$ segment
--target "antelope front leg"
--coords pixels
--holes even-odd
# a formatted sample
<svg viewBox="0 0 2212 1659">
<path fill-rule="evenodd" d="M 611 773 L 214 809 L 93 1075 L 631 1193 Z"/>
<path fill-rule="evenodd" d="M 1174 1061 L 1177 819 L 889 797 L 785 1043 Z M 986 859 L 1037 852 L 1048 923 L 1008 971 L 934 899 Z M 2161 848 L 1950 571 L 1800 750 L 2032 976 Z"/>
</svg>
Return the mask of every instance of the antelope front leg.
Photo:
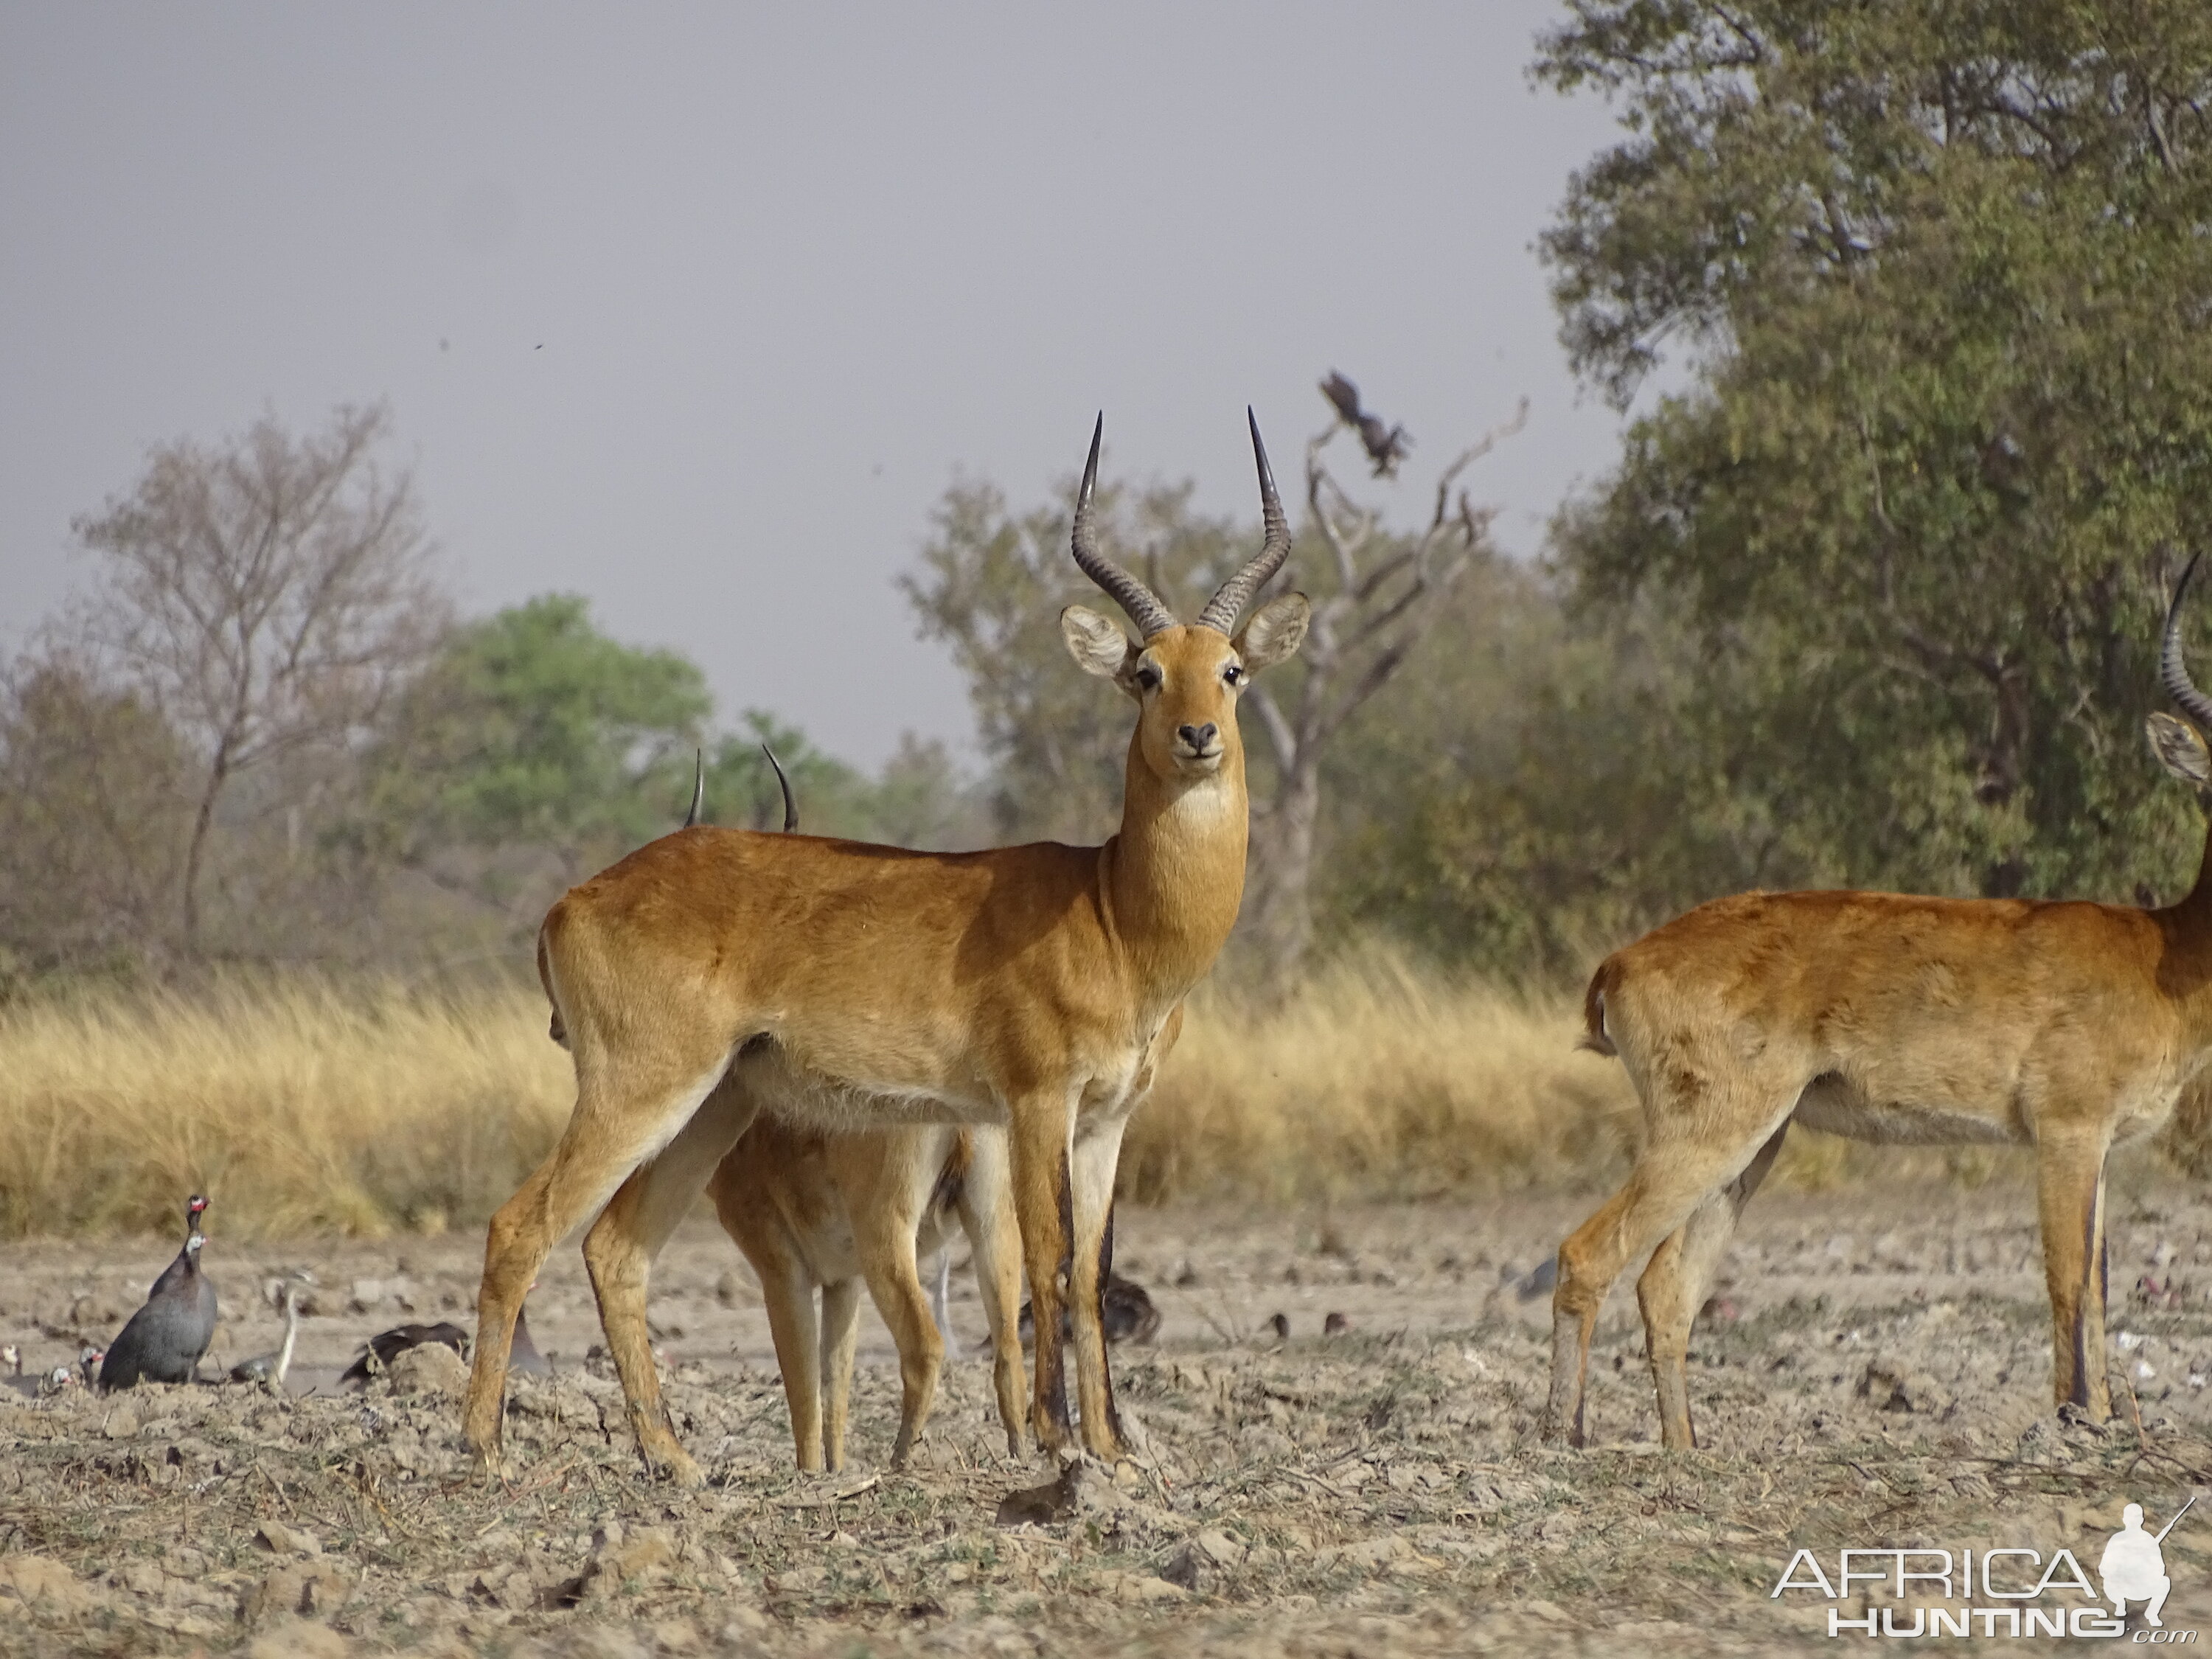
<svg viewBox="0 0 2212 1659">
<path fill-rule="evenodd" d="M 797 1465 L 802 1472 L 818 1473 L 825 1468 L 823 1417 L 825 1382 L 820 1365 L 821 1334 L 812 1278 L 795 1251 L 781 1251 L 767 1264 L 755 1259 L 792 1426 Z"/>
<path fill-rule="evenodd" d="M 1011 1110 L 1008 1139 L 1015 1206 L 1030 1294 L 1036 1356 L 1031 1410 L 1032 1430 L 1040 1449 L 1054 1453 L 1066 1445 L 1072 1433 L 1064 1372 L 1061 1317 L 1070 1273 L 1073 1227 L 1073 1183 L 1070 1154 L 1072 1104 L 1064 1095 L 1027 1097 Z"/>
<path fill-rule="evenodd" d="M 2104 1421 L 2111 1413 L 2105 1322 L 2104 1248 L 2105 1143 L 2094 1130 L 2051 1130 L 2039 1137 L 2039 1207 L 2053 1325 L 2055 1402 L 2083 1407 L 2094 1420 Z"/>
<path fill-rule="evenodd" d="M 1103 1297 L 1111 1273 L 1113 1189 L 1126 1118 L 1103 1127 L 1077 1142 L 1073 1164 L 1073 1243 L 1070 1307 L 1075 1345 L 1083 1439 L 1088 1451 L 1110 1462 L 1126 1455 L 1126 1445 L 1112 1392 L 1110 1368 L 1103 1328 Z"/>
<path fill-rule="evenodd" d="M 750 1123 L 757 1108 L 732 1082 L 718 1087 L 661 1153 L 627 1179 L 586 1237 L 584 1252 L 612 1358 L 623 1388 L 627 1413 L 648 1471 L 690 1487 L 702 1484 L 702 1472 L 677 1439 L 664 1403 L 651 1348 L 646 1310 L 650 1266 L 720 1163 Z"/>
<path fill-rule="evenodd" d="M 1008 1175 L 1006 1137 L 995 1128 L 978 1127 L 974 1130 L 970 1170 L 957 1206 L 971 1247 L 973 1267 L 993 1340 L 994 1384 L 1010 1457 L 1018 1457 L 1024 1450 L 1023 1353 L 1018 1328 L 1022 1258 L 1021 1240 L 1016 1225 Z"/>
<path fill-rule="evenodd" d="M 853 1279 L 824 1284 L 822 1293 L 822 1319 L 819 1361 L 824 1444 L 828 1468 L 833 1472 L 843 1469 L 851 1386 L 856 1351 L 860 1285 Z"/>
</svg>

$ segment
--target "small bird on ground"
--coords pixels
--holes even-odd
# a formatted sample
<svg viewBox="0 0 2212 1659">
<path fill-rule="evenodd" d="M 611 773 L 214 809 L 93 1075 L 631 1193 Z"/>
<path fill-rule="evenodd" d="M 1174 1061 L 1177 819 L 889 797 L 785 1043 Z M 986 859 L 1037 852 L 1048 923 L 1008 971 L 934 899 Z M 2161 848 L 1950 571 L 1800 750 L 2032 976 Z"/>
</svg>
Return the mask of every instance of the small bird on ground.
<svg viewBox="0 0 2212 1659">
<path fill-rule="evenodd" d="M 1342 420 L 1357 432 L 1373 465 L 1373 477 L 1391 477 L 1413 445 L 1413 441 L 1401 424 L 1387 427 L 1378 416 L 1363 410 L 1357 386 L 1341 374 L 1334 371 L 1321 385 L 1321 391 Z"/>
<path fill-rule="evenodd" d="M 264 1383 L 275 1392 L 283 1393 L 285 1378 L 295 1352 L 299 1325 L 298 1301 L 300 1286 L 296 1283 L 285 1285 L 283 1291 L 283 1310 L 287 1326 L 281 1346 L 275 1352 L 254 1356 L 233 1366 L 228 1375 L 233 1381 Z"/>
<path fill-rule="evenodd" d="M 420 1346 L 436 1343 L 451 1348 L 465 1358 L 470 1334 L 463 1328 L 448 1321 L 433 1324 L 409 1323 L 374 1334 L 340 1378 L 341 1383 L 364 1384 L 373 1376 L 382 1373 L 401 1355 Z"/>
<path fill-rule="evenodd" d="M 1548 1257 L 1512 1283 L 1517 1300 L 1527 1303 L 1553 1292 L 1557 1284 L 1557 1257 Z"/>
<path fill-rule="evenodd" d="M 1110 1275 L 1103 1299 L 1102 1322 L 1107 1341 L 1116 1344 L 1129 1340 L 1140 1345 L 1152 1342 L 1160 1326 L 1160 1315 L 1143 1285 L 1118 1275 Z M 1034 1338 L 1034 1319 L 1031 1307 L 1025 1302 L 1019 1315 L 1018 1330 L 1025 1343 Z M 1063 1340 L 1073 1340 L 1073 1329 L 1067 1309 L 1063 1308 L 1061 1316 Z"/>
<path fill-rule="evenodd" d="M 410 1323 L 374 1335 L 340 1379 L 342 1383 L 364 1386 L 371 1377 L 388 1369 L 399 1356 L 414 1348 L 434 1342 L 449 1347 L 464 1358 L 469 1358 L 470 1332 L 449 1321 L 434 1324 Z M 527 1326 L 526 1311 L 518 1310 L 510 1355 L 510 1370 L 526 1374 L 550 1375 L 553 1368 L 537 1349 Z"/>
<path fill-rule="evenodd" d="M 99 1368 L 98 1384 L 104 1391 L 131 1388 L 143 1381 L 191 1382 L 213 1337 L 218 1306 L 216 1287 L 202 1269 L 200 1256 L 206 1242 L 202 1220 L 208 1201 L 196 1194 L 187 1205 L 188 1237 L 179 1255 L 156 1280 L 147 1299 L 111 1344 Z"/>
</svg>

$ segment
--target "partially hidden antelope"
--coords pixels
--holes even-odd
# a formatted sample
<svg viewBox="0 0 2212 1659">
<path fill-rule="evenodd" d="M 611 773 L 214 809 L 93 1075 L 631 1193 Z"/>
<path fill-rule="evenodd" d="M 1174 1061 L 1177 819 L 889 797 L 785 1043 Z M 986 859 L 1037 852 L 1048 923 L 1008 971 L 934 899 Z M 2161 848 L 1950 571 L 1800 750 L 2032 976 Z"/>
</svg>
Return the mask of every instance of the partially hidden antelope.
<svg viewBox="0 0 2212 1659">
<path fill-rule="evenodd" d="M 1100 848 L 1037 843 L 962 854 L 922 853 L 806 836 L 695 826 L 647 845 L 556 902 L 538 933 L 539 973 L 573 1054 L 579 1098 L 558 1144 L 489 1224 L 465 1434 L 483 1464 L 498 1465 L 509 1330 L 523 1292 L 560 1237 L 597 1212 L 583 1249 L 641 1453 L 653 1470 L 694 1484 L 700 1470 L 672 1431 L 649 1350 L 645 1310 L 649 1264 L 721 1159 L 763 1108 L 787 1121 L 838 1131 L 927 1121 L 1002 1125 L 1037 1334 L 1030 1414 L 1039 1445 L 1057 1450 L 1071 1440 L 1059 1314 L 1071 1309 L 1083 1446 L 1102 1458 L 1122 1455 L 1097 1303 L 1110 1267 L 1112 1187 L 1125 1121 L 1148 1087 L 1174 1012 L 1212 965 L 1236 918 L 1243 884 L 1249 812 L 1236 708 L 1248 678 L 1297 649 L 1310 618 L 1305 597 L 1285 592 L 1238 617 L 1289 554 L 1290 531 L 1253 421 L 1265 533 L 1261 550 L 1226 580 L 1188 626 L 1097 546 L 1093 504 L 1101 429 L 1096 428 L 1074 512 L 1070 545 L 1077 565 L 1123 608 L 1141 637 L 1079 605 L 1061 613 L 1062 638 L 1080 669 L 1111 681 L 1138 704 L 1119 831 Z"/>
<path fill-rule="evenodd" d="M 907 1125 L 885 1129 L 830 1132 L 790 1123 L 763 1112 L 719 1164 L 707 1188 L 720 1220 L 759 1278 L 791 1419 L 797 1462 L 802 1471 L 842 1470 L 861 1286 L 865 1284 L 895 1342 L 902 1376 L 902 1412 L 891 1464 L 903 1468 L 932 1411 L 945 1346 L 917 1269 L 917 1250 L 948 1248 L 955 1220 L 967 1237 L 993 1342 L 995 1390 L 1010 1456 L 1021 1452 L 1026 1414 L 1018 1321 L 1022 1261 L 1003 1132 L 989 1126 Z"/>
<path fill-rule="evenodd" d="M 1606 958 L 1587 988 L 1583 1046 L 1619 1056 L 1641 1097 L 1647 1138 L 1626 1185 L 1565 1242 L 1559 1254 L 1547 1437 L 1583 1445 L 1585 1376 L 1591 1333 L 1606 1292 L 1626 1265 L 1653 1251 L 1637 1286 L 1666 1448 L 1694 1447 L 1685 1371 L 1690 1326 L 1742 1210 L 1771 1167 L 1790 1121 L 1863 1140 L 1891 1144 L 2011 1144 L 2033 1146 L 2054 1352 L 2054 1396 L 2102 1419 L 2111 1413 L 2106 1352 L 2105 1164 L 2112 1146 L 2157 1130 L 2212 1051 L 2212 838 L 2193 889 L 2174 906 L 2146 909 L 2094 902 L 1950 899 L 1851 891 L 1741 894 L 1696 908 Z M 2147 733 L 2159 761 L 2212 811 L 2212 701 L 2193 685 L 2183 663 L 2179 617 L 2197 561 L 2192 558 L 2173 594 L 2161 634 L 2160 683 L 2187 720 L 2150 714 Z"/>
<path fill-rule="evenodd" d="M 992 1334 L 996 1395 L 1011 1457 L 1021 1452 L 1024 1419 L 1018 1315 L 1022 1266 L 1003 1132 L 994 1126 L 925 1124 L 835 1132 L 786 1122 L 771 1113 L 757 1116 L 716 1168 L 707 1189 L 723 1227 L 758 1277 L 786 1395 L 798 1463 L 802 1471 L 842 1470 L 857 1338 L 860 1290 L 865 1284 L 896 1343 L 902 1385 L 902 1414 L 891 1463 L 904 1468 L 933 1407 L 949 1325 L 920 1283 L 917 1249 L 936 1249 L 947 1269 L 953 1220 L 964 1231 Z M 771 748 L 760 744 L 781 790 L 783 832 L 795 832 L 799 819 L 791 785 Z M 699 823 L 704 802 L 703 750 L 700 752 L 686 830 Z M 948 1279 L 940 1275 L 939 1301 L 949 1298 Z"/>
</svg>

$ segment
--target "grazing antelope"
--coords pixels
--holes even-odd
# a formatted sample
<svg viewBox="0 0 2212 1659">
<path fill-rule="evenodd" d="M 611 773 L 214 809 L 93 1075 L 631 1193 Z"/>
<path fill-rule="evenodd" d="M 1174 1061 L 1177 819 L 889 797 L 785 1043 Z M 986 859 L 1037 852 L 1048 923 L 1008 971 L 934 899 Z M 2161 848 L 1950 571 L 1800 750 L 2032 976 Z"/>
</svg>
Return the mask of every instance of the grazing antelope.
<svg viewBox="0 0 2212 1659">
<path fill-rule="evenodd" d="M 791 1417 L 798 1464 L 803 1471 L 841 1470 L 863 1280 L 893 1338 L 899 1357 L 903 1399 L 892 1465 L 902 1468 L 932 1410 L 945 1344 L 917 1271 L 917 1249 L 943 1248 L 956 1215 L 968 1238 L 993 1340 L 996 1394 L 1010 1456 L 1021 1452 L 1024 1417 L 1021 1343 L 1016 1327 L 1020 1296 L 1021 1243 L 1012 1209 L 1005 1134 L 988 1126 L 921 1125 L 834 1133 L 762 1115 L 717 1168 L 708 1188 L 721 1224 L 759 1277 Z"/>
<path fill-rule="evenodd" d="M 1584 1046 L 1621 1058 L 1644 1105 L 1647 1141 L 1626 1185 L 1564 1243 L 1559 1254 L 1547 1437 L 1581 1446 L 1588 1346 L 1606 1291 L 1626 1264 L 1653 1249 L 1638 1286 L 1665 1447 L 1694 1447 L 1685 1367 L 1691 1322 L 1741 1212 L 1774 1160 L 1790 1122 L 1881 1144 L 2006 1143 L 2033 1146 L 2055 1349 L 2054 1396 L 2103 1419 L 2110 1412 L 2105 1340 L 2104 1170 L 2110 1148 L 2156 1130 L 2212 1050 L 2212 839 L 2193 890 L 2173 907 L 2151 910 L 2093 902 L 1949 899 L 1850 891 L 1738 895 L 1696 908 L 1607 957 L 1588 987 Z M 2212 701 L 2193 685 L 2182 662 L 2179 617 L 2197 560 L 2192 558 L 2168 606 L 2160 649 L 2160 682 L 2189 722 L 2151 714 L 2148 737 L 2163 766 L 2212 810 Z"/>
<path fill-rule="evenodd" d="M 693 827 L 641 848 L 554 904 L 538 934 L 538 970 L 573 1052 L 579 1098 L 558 1145 L 489 1224 L 465 1434 L 485 1465 L 497 1465 L 510 1326 L 524 1290 L 560 1237 L 597 1212 L 583 1248 L 632 1425 L 647 1466 L 690 1484 L 700 1473 L 669 1425 L 648 1344 L 644 1308 L 650 1262 L 714 1169 L 760 1111 L 831 1131 L 937 1121 L 997 1123 L 1007 1130 L 1014 1200 L 1038 1331 L 1030 1416 L 1039 1444 L 1058 1449 L 1070 1437 L 1059 1314 L 1071 1304 L 1083 1443 L 1101 1458 L 1121 1454 L 1097 1299 L 1110 1267 L 1112 1186 L 1124 1124 L 1148 1085 L 1172 1013 L 1212 965 L 1236 917 L 1243 881 L 1249 812 L 1236 709 L 1247 678 L 1296 650 L 1310 618 L 1302 594 L 1268 600 L 1232 635 L 1241 611 L 1287 557 L 1291 537 L 1254 420 L 1266 538 L 1189 626 L 1097 549 L 1092 515 L 1100 433 L 1095 430 L 1071 529 L 1074 560 L 1136 623 L 1141 640 L 1080 605 L 1061 613 L 1062 637 L 1081 669 L 1113 682 L 1138 703 L 1119 831 L 1101 848 L 1038 843 L 963 854 L 927 854 L 805 836 Z"/>
</svg>

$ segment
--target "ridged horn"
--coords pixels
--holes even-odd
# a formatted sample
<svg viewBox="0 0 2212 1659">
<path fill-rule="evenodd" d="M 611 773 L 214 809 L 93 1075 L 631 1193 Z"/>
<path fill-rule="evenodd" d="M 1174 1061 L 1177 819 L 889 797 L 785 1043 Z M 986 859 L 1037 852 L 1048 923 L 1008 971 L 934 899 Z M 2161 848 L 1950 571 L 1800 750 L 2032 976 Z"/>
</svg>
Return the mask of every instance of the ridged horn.
<svg viewBox="0 0 2212 1659">
<path fill-rule="evenodd" d="M 687 830 L 697 823 L 703 803 L 703 748 L 696 751 L 694 793 L 685 820 L 681 827 Z"/>
<path fill-rule="evenodd" d="M 1291 550 L 1291 538 L 1254 413 L 1248 405 L 1248 420 L 1253 441 L 1261 495 L 1264 537 L 1261 550 L 1220 587 L 1199 615 L 1195 624 L 1231 635 L 1241 613 L 1255 592 L 1277 573 Z"/>
<path fill-rule="evenodd" d="M 782 797 L 784 812 L 782 830 L 784 833 L 793 833 L 797 829 L 799 821 L 791 785 L 774 751 L 763 741 L 760 745 L 778 781 Z"/>
<path fill-rule="evenodd" d="M 1092 519 L 1094 489 L 1103 435 L 1103 411 L 1097 421 L 1073 517 L 1070 544 L 1073 558 L 1083 572 L 1118 603 L 1146 640 L 1178 624 L 1172 613 L 1141 581 L 1103 556 L 1097 548 Z"/>
<path fill-rule="evenodd" d="M 2180 622 L 2182 606 L 2192 578 L 2203 556 L 2201 550 L 2191 556 L 2179 581 L 2166 614 L 2162 639 L 2159 670 L 2160 684 L 2168 696 L 2203 734 L 2212 738 L 2212 700 L 2192 684 L 2183 660 Z"/>
</svg>

